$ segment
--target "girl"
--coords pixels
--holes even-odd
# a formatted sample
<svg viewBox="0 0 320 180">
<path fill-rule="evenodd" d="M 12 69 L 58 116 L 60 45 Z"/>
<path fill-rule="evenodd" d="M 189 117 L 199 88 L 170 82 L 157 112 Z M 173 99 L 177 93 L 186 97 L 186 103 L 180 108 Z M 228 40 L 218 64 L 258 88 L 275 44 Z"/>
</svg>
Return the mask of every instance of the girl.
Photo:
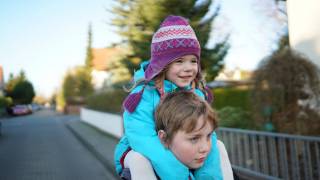
<svg viewBox="0 0 320 180">
<path fill-rule="evenodd" d="M 130 94 L 125 100 L 123 104 L 125 110 L 123 114 L 125 134 L 121 139 L 115 150 L 115 159 L 116 169 L 119 174 L 123 173 L 124 163 L 128 159 L 136 159 L 133 164 L 128 164 L 130 169 L 132 178 L 143 179 L 152 179 L 153 169 L 154 169 L 159 178 L 169 180 L 182 180 L 191 178 L 189 168 L 182 163 L 169 151 L 162 145 L 155 129 L 154 115 L 155 109 L 162 98 L 168 93 L 183 90 L 191 90 L 201 97 L 210 101 L 211 97 L 209 92 L 204 86 L 202 82 L 200 70 L 200 46 L 193 30 L 185 18 L 178 16 L 168 16 L 162 23 L 160 27 L 153 36 L 151 46 L 151 57 L 150 61 L 141 64 L 141 69 L 136 72 L 134 76 L 134 81 L 136 84 Z M 194 171 L 194 177 L 197 179 L 222 179 L 219 155 L 216 142 L 216 133 L 212 134 L 212 148 L 207 158 L 202 167 Z M 151 163 L 153 167 L 150 167 L 140 157 L 146 157 Z M 131 168 L 135 167 L 134 172 Z"/>
</svg>

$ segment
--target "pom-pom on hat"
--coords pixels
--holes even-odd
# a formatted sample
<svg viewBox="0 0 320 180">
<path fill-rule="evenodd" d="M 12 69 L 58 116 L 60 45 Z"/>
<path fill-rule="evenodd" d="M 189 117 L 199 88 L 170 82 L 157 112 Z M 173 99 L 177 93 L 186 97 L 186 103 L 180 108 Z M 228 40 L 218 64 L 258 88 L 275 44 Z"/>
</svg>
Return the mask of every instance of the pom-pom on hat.
<svg viewBox="0 0 320 180">
<path fill-rule="evenodd" d="M 198 65 L 200 60 L 200 45 L 198 41 L 194 31 L 186 19 L 180 16 L 176 16 L 170 15 L 163 21 L 159 28 L 154 34 L 152 39 L 151 48 L 151 56 L 150 63 L 147 68 L 145 72 L 145 78 L 148 82 L 161 72 L 165 67 L 176 59 L 185 55 L 194 54 L 198 60 Z"/>
<path fill-rule="evenodd" d="M 150 81 L 161 72 L 172 62 L 178 58 L 183 56 L 192 54 L 196 56 L 199 70 L 198 71 L 197 77 L 200 77 L 200 45 L 198 41 L 194 31 L 190 25 L 189 26 L 188 20 L 180 16 L 176 16 L 170 15 L 161 23 L 160 27 L 154 34 L 152 39 L 151 48 L 151 58 L 148 66 L 144 73 L 146 83 Z M 145 86 L 144 84 L 143 89 L 136 93 L 130 94 L 125 100 L 123 104 L 124 108 L 131 113 L 135 110 L 141 99 Z"/>
</svg>

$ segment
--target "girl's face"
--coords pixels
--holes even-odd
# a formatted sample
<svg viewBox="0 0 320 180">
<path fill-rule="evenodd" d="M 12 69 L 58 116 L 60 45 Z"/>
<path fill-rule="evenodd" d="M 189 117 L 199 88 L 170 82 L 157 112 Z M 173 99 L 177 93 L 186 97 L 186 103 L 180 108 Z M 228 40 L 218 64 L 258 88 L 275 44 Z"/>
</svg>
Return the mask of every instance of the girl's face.
<svg viewBox="0 0 320 180">
<path fill-rule="evenodd" d="M 168 69 L 165 74 L 166 77 L 165 78 L 170 81 L 177 85 L 179 87 L 184 87 L 190 85 L 190 84 L 195 78 L 198 72 L 198 66 L 197 59 L 195 55 L 186 55 L 177 59 L 168 66 Z"/>
<path fill-rule="evenodd" d="M 189 133 L 187 133 L 184 131 L 180 130 L 175 134 L 171 142 L 166 145 L 173 153 L 177 158 L 179 160 L 190 169 L 196 169 L 201 167 L 206 159 L 211 149 L 211 137 L 213 130 L 212 126 L 207 122 L 203 128 L 203 120 L 204 122 L 203 116 L 200 116 L 197 122 L 196 129 Z"/>
</svg>

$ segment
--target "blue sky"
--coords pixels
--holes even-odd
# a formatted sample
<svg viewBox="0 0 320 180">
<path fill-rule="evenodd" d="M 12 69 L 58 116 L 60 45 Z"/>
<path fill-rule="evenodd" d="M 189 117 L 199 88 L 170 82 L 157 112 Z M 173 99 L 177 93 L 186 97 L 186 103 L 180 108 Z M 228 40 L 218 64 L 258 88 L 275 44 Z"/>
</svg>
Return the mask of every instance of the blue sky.
<svg viewBox="0 0 320 180">
<path fill-rule="evenodd" d="M 120 40 L 120 37 L 113 31 L 117 30 L 109 25 L 112 15 L 105 10 L 113 5 L 110 0 L 57 0 L 53 1 L 41 0 L 0 0 L 0 65 L 3 65 L 5 80 L 7 80 L 10 72 L 16 74 L 23 69 L 26 73 L 27 78 L 32 82 L 37 93 L 43 95 L 48 96 L 60 87 L 61 82 L 67 70 L 77 65 L 83 65 L 86 51 L 88 25 L 90 21 L 93 26 L 93 47 L 99 48 L 107 46 Z M 217 28 L 211 39 L 218 39 L 230 31 L 232 35 L 230 39 L 232 47 L 229 54 L 226 58 L 226 62 L 227 68 L 233 68 L 238 67 L 251 70 L 255 68 L 260 59 L 270 52 L 272 48 L 272 43 L 276 38 L 274 34 L 267 31 L 276 31 L 273 23 L 262 17 L 257 17 L 256 13 L 252 10 L 253 0 L 223 0 L 221 12 L 221 16 L 216 23 Z"/>
</svg>

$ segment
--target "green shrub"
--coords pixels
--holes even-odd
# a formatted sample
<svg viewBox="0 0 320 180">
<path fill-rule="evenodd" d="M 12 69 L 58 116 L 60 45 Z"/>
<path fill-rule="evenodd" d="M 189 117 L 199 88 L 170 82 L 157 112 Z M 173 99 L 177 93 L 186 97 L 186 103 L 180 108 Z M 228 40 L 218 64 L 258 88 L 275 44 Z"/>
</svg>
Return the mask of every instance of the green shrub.
<svg viewBox="0 0 320 180">
<path fill-rule="evenodd" d="M 106 112 L 117 113 L 121 113 L 122 111 L 122 103 L 128 93 L 124 92 L 124 90 L 120 89 L 112 89 L 114 90 L 109 90 L 102 92 L 94 94 L 88 97 L 86 102 L 87 104 L 87 108 L 94 110 Z"/>
<path fill-rule="evenodd" d="M 236 128 L 247 129 L 255 129 L 255 124 L 249 112 L 243 110 L 240 108 L 227 106 L 217 111 L 219 119 L 219 126 L 224 127 Z"/>
<path fill-rule="evenodd" d="M 219 88 L 213 90 L 214 98 L 213 108 L 218 109 L 218 110 L 228 106 L 239 108 L 240 108 L 246 111 L 250 111 L 250 101 L 249 97 L 250 91 L 249 89 L 231 88 Z"/>
<path fill-rule="evenodd" d="M 12 99 L 10 97 L 6 97 L 0 96 L 0 108 L 5 108 L 11 105 L 12 103 Z"/>
<path fill-rule="evenodd" d="M 3 116 L 7 115 L 7 113 L 6 108 L 12 105 L 12 103 L 13 103 L 11 98 L 10 97 L 6 97 L 0 96 L 0 117 Z"/>
</svg>

